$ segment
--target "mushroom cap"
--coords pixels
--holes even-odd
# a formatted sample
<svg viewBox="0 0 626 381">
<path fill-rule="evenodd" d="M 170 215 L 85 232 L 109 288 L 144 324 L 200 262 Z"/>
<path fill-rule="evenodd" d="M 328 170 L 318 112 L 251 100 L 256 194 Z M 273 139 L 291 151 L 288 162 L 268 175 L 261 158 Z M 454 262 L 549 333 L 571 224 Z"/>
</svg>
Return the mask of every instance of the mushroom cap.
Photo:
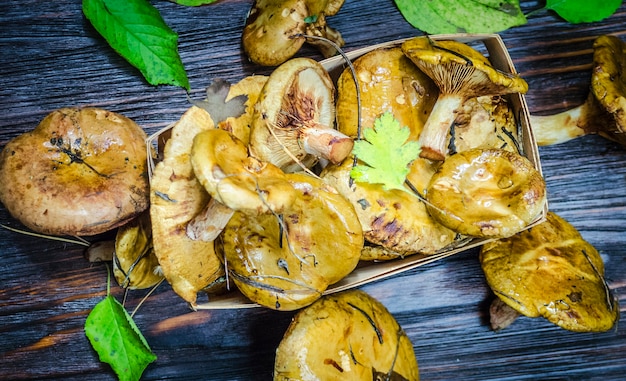
<svg viewBox="0 0 626 381">
<path fill-rule="evenodd" d="M 544 179 L 528 159 L 516 153 L 499 149 L 474 149 L 452 155 L 445 160 L 431 179 L 425 195 L 428 202 L 428 209 L 432 217 L 443 225 L 461 234 L 474 237 L 488 237 L 497 238 L 510 236 L 522 230 L 540 215 L 546 203 L 546 188 Z"/>
<path fill-rule="evenodd" d="M 443 94 L 457 94 L 467 97 L 472 97 L 484 95 L 501 95 L 511 93 L 525 93 L 528 89 L 528 84 L 520 76 L 495 69 L 486 57 L 476 50 L 465 43 L 451 40 L 434 41 L 426 36 L 413 38 L 402 43 L 402 50 L 416 65 L 436 83 Z"/>
<path fill-rule="evenodd" d="M 439 91 L 436 85 L 406 57 L 399 47 L 376 49 L 361 56 L 355 60 L 353 64 L 359 84 L 361 104 L 361 127 L 365 128 L 373 126 L 375 119 L 385 112 L 391 111 L 402 126 L 410 127 L 411 133 L 409 139 L 416 140 L 420 133 L 437 97 Z M 358 133 L 357 93 L 352 71 L 346 68 L 339 77 L 337 84 L 337 94 L 336 110 L 337 128 L 346 135 L 356 138 Z"/>
<path fill-rule="evenodd" d="M 435 221 L 429 214 L 424 204 L 416 196 L 401 190 L 385 190 L 381 184 L 373 184 L 350 181 L 350 171 L 352 167 L 352 160 L 347 159 L 341 165 L 328 165 L 322 172 L 321 176 L 323 180 L 335 188 L 354 205 L 358 217 L 366 240 L 401 255 L 408 255 L 417 253 L 432 254 L 452 243 L 455 239 L 456 233 Z M 425 183 L 424 178 L 430 178 L 434 172 L 434 167 L 425 160 L 414 160 L 409 177 L 420 183 Z M 376 260 L 391 259 L 390 255 L 384 251 L 368 251 L 368 257 L 361 259 Z M 379 253 L 384 256 L 375 259 L 371 254 Z"/>
<path fill-rule="evenodd" d="M 593 94 L 602 107 L 612 116 L 615 122 L 613 126 L 607 125 L 599 132 L 603 133 L 605 129 L 609 137 L 613 137 L 617 134 L 626 134 L 626 44 L 616 36 L 604 35 L 597 38 L 594 42 L 594 67 L 592 72 L 591 85 L 591 90 Z M 621 138 L 623 142 L 626 138 Z"/>
<path fill-rule="evenodd" d="M 130 289 L 143 289 L 152 287 L 157 284 L 164 278 L 152 245 L 152 230 L 149 213 L 144 212 L 136 218 L 118 229 L 115 241 L 115 248 L 113 256 L 113 273 L 117 281 L 122 287 Z"/>
<path fill-rule="evenodd" d="M 150 198 L 150 214 L 152 225 L 153 247 L 164 275 L 176 293 L 193 307 L 196 305 L 197 293 L 208 288 L 225 273 L 220 260 L 215 253 L 214 243 L 190 239 L 186 233 L 186 225 L 203 210 L 210 197 L 195 175 L 190 160 L 193 139 L 199 132 L 215 128 L 209 113 L 195 106 L 185 112 L 171 130 L 171 137 L 165 144 L 162 161 L 155 166 L 151 179 Z"/>
<path fill-rule="evenodd" d="M 551 212 L 547 212 L 546 221 L 511 237 L 490 242 L 481 247 L 480 261 L 488 284 L 502 301 L 523 315 L 530 317 L 542 316 L 563 328 L 574 331 L 605 331 L 611 329 L 619 318 L 619 307 L 604 279 L 604 267 L 601 256 L 595 248 L 583 238 L 575 228 L 562 218 Z"/>
<path fill-rule="evenodd" d="M 42 234 L 87 236 L 102 233 L 126 223 L 148 207 L 148 185 L 145 141 L 147 137 L 143 129 L 127 117 L 108 111 L 94 108 L 64 108 L 49 113 L 33 131 L 27 132 L 11 140 L 0 153 L 0 200 L 11 214 L 29 228 Z"/>
<path fill-rule="evenodd" d="M 248 155 L 247 147 L 242 142 L 229 132 L 219 129 L 211 129 L 198 133 L 194 139 L 191 149 L 191 164 L 199 181 L 213 198 L 231 209 L 255 214 L 272 212 L 279 213 L 291 204 L 296 195 L 292 185 L 286 180 L 284 172 L 272 164 L 263 162 Z"/>
<path fill-rule="evenodd" d="M 297 313 L 283 337 L 277 348 L 274 367 L 274 380 L 378 380 L 378 379 L 415 381 L 419 379 L 418 365 L 411 341 L 395 319 L 382 304 L 361 290 L 350 290 L 335 294 L 327 295 Z"/>
<path fill-rule="evenodd" d="M 321 180 L 303 173 L 286 174 L 286 177 L 298 194 L 289 207 L 281 213 L 283 230 L 277 214 L 254 215 L 236 212 L 226 226 L 217 244 L 218 251 L 222 252 L 230 277 L 244 295 L 254 302 L 266 307 L 279 310 L 293 310 L 308 305 L 319 298 L 330 284 L 335 283 L 349 274 L 357 266 L 363 244 L 363 235 L 352 204 Z"/>
<path fill-rule="evenodd" d="M 269 77 L 256 103 L 250 135 L 249 151 L 251 155 L 262 161 L 273 164 L 287 172 L 301 170 L 300 164 L 293 160 L 292 155 L 306 167 L 310 167 L 318 161 L 318 157 L 306 151 L 300 141 L 304 128 L 332 129 L 335 120 L 334 85 L 327 71 L 318 62 L 308 58 L 293 58 L 276 68 Z M 292 156 L 285 153 L 286 148 Z"/>
<path fill-rule="evenodd" d="M 242 42 L 244 50 L 250 59 L 257 64 L 267 66 L 276 66 L 291 58 L 301 47 L 305 41 L 305 37 L 293 37 L 304 33 L 306 26 L 305 18 L 310 15 L 305 0 L 256 0 L 250 10 L 242 35 Z"/>
</svg>

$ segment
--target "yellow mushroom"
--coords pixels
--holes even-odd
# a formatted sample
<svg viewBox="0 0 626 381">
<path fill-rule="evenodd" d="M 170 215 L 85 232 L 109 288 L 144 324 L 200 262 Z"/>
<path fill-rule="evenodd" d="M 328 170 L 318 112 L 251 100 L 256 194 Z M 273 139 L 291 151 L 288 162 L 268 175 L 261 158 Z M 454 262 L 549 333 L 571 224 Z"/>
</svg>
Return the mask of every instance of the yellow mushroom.
<svg viewBox="0 0 626 381">
<path fill-rule="evenodd" d="M 577 107 L 552 115 L 531 115 L 530 119 L 532 130 L 538 145 L 542 146 L 561 143 L 586 134 L 598 134 L 626 146 L 626 69 L 626 43 L 615 36 L 603 35 L 595 40 L 593 46 L 594 51 L 590 90 L 585 102 Z"/>
<path fill-rule="evenodd" d="M 217 248 L 222 253 L 229 276 L 244 295 L 254 302 L 266 307 L 278 310 L 294 310 L 310 304 L 321 296 L 329 285 L 337 282 L 351 272 L 357 265 L 363 244 L 362 231 L 352 205 L 334 189 L 318 178 L 302 173 L 286 174 L 286 177 L 298 194 L 290 205 L 283 210 L 282 214 L 248 214 L 236 211 L 219 238 Z"/>
<path fill-rule="evenodd" d="M 453 124 L 464 101 L 468 98 L 487 95 L 501 95 L 518 92 L 525 93 L 528 88 L 527 83 L 520 77 L 514 74 L 502 72 L 494 68 L 486 57 L 473 48 L 466 44 L 452 40 L 434 41 L 427 36 L 414 38 L 406 41 L 402 44 L 402 50 L 419 68 L 433 80 L 440 90 L 438 98 L 427 120 L 419 140 L 422 149 L 419 156 L 438 161 L 444 160 L 447 154 L 446 143 L 450 128 Z"/>
<path fill-rule="evenodd" d="M 481 249 L 480 260 L 487 282 L 499 299 L 519 313 L 529 317 L 543 317 L 565 329 L 575 331 L 608 331 L 618 322 L 620 312 L 617 300 L 604 280 L 604 267 L 602 259 L 597 250 L 583 238 L 576 228 L 555 213 L 548 212 L 545 222 L 511 237 L 487 243 Z"/>
<path fill-rule="evenodd" d="M 273 379 L 277 381 L 296 380 L 398 380 L 415 381 L 419 379 L 418 365 L 411 341 L 391 313 L 380 302 L 361 290 L 351 290 L 326 296 L 298 312 L 285 333 L 276 351 Z"/>
<path fill-rule="evenodd" d="M 443 225 L 461 234 L 474 237 L 508 237 L 518 232 L 539 217 L 546 203 L 546 189 L 545 182 L 540 172 L 535 169 L 528 159 L 516 153 L 499 149 L 474 149 L 452 155 L 445 160 L 431 179 L 426 191 L 428 209 L 432 217 Z"/>
</svg>

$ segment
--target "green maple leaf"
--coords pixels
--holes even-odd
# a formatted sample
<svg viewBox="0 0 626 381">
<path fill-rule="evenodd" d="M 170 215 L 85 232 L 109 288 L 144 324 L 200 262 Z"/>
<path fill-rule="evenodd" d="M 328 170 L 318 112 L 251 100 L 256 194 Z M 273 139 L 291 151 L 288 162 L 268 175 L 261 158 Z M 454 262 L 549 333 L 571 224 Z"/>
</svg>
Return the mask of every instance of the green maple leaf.
<svg viewBox="0 0 626 381">
<path fill-rule="evenodd" d="M 350 173 L 351 178 L 358 182 L 366 182 L 374 184 L 382 184 L 385 189 L 398 189 L 406 191 L 404 185 L 406 177 L 410 169 L 408 165 L 419 156 L 420 150 L 419 144 L 415 141 L 407 141 L 410 131 L 408 127 L 402 127 L 398 121 L 391 112 L 386 112 L 376 119 L 374 123 L 374 128 L 368 128 L 363 131 L 364 140 L 359 140 L 355 142 L 352 153 L 366 165 L 360 164 L 353 167 Z"/>
<path fill-rule="evenodd" d="M 156 359 L 147 342 L 134 322 L 123 306 L 113 297 L 113 296 L 109 295 L 92 309 L 85 322 L 84 330 L 93 347 L 99 355 L 100 361 L 108 363 L 118 376 L 120 381 L 130 381 L 139 380 L 146 367 Z"/>
<path fill-rule="evenodd" d="M 113 49 L 141 72 L 146 80 L 152 85 L 167 84 L 179 86 L 189 90 L 190 84 L 178 52 L 178 35 L 170 29 L 162 18 L 158 10 L 146 0 L 83 0 L 82 5 L 84 14 L 94 27 L 104 38 Z"/>
<path fill-rule="evenodd" d="M 395 0 L 396 5 L 406 20 L 416 28 L 431 34 L 450 33 L 493 33 L 502 31 L 515 26 L 526 24 L 527 20 L 520 8 L 518 0 L 439 0 L 435 1 L 429 0 Z"/>
<path fill-rule="evenodd" d="M 578 0 L 547 0 L 545 8 L 555 11 L 560 16 L 567 21 L 574 24 L 581 23 L 593 22 L 602 20 L 612 15 L 618 9 L 622 2 L 622 0 L 604 0 L 600 1 Z"/>
</svg>

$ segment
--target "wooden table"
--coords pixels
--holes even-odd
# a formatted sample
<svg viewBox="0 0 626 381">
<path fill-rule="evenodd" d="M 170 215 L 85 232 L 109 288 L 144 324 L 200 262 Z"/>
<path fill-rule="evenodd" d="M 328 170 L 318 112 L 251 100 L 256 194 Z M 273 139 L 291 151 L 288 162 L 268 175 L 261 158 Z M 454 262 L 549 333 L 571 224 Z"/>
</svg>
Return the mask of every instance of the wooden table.
<svg viewBox="0 0 626 381">
<path fill-rule="evenodd" d="M 499 334 L 489 330 L 487 309 L 491 296 L 478 263 L 475 249 L 362 288 L 387 306 L 412 339 L 423 380 L 592 380 L 624 379 L 626 372 L 626 321 L 607 333 L 571 333 L 540 319 L 521 318 Z M 110 50 L 82 15 L 79 1 L 24 1 L 0 2 L 0 146 L 24 131 L 34 128 L 49 111 L 66 106 L 98 106 L 130 116 L 151 133 L 178 119 L 189 106 L 184 92 L 177 87 L 150 87 L 132 67 Z M 81 329 L 89 311 L 106 294 L 106 267 L 87 263 L 80 246 L 24 236 L 0 228 L 0 379 L 115 380 L 109 365 L 100 363 Z M 294 313 L 255 309 L 194 312 L 164 284 L 139 310 L 134 318 L 159 359 L 144 372 L 144 379 L 215 380 L 255 380 L 271 378 L 275 348 Z M 618 296 L 624 311 L 626 288 L 626 149 L 597 136 L 586 136 L 564 144 L 539 149 L 549 193 L 550 208 L 571 222 L 603 254 L 608 284 Z M 528 103 L 532 114 L 548 114 L 581 104 L 588 91 L 593 39 L 602 34 L 614 34 L 626 39 L 626 4 L 606 21 L 572 26 L 545 10 L 529 18 L 528 24 L 501 33 L 519 72 L 529 82 Z M 234 81 L 254 73 L 268 74 L 270 70 L 247 63 L 240 48 L 240 35 L 251 1 L 228 0 L 200 8 L 186 8 L 163 1 L 155 2 L 167 22 L 180 34 L 180 53 L 190 76 L 193 96 L 200 97 L 212 79 L 219 77 Z M 344 34 L 347 51 L 375 43 L 421 34 L 404 20 L 391 0 L 372 2 L 348 0 L 339 14 L 329 22 Z M 125 303 L 131 311 L 146 292 L 132 292 Z M 4 208 L 0 208 L 0 223 L 19 228 Z M 525 13 L 540 7 L 541 1 L 521 1 Z M 300 54 L 322 59 L 314 49 L 306 48 Z M 123 291 L 114 285 L 112 292 L 120 299 Z"/>
</svg>

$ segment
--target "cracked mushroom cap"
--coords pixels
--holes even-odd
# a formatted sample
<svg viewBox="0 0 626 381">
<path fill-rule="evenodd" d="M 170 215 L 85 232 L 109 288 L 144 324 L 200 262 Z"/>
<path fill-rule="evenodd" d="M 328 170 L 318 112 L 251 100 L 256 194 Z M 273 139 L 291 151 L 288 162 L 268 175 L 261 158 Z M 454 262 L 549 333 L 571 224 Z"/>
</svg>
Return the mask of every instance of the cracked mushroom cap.
<svg viewBox="0 0 626 381">
<path fill-rule="evenodd" d="M 575 227 L 556 214 L 549 212 L 546 217 L 546 221 L 532 228 L 505 239 L 497 240 L 486 244 L 481 248 L 480 260 L 487 282 L 498 298 L 518 312 L 529 317 L 543 317 L 567 330 L 584 332 L 597 331 L 606 331 L 612 328 L 619 319 L 620 310 L 617 301 L 603 278 L 604 272 L 604 264 L 598 251 L 582 237 Z"/>
<path fill-rule="evenodd" d="M 294 310 L 310 304 L 321 296 L 328 286 L 337 282 L 346 276 L 357 266 L 363 244 L 362 231 L 353 207 L 344 197 L 320 179 L 302 173 L 286 174 L 287 179 L 298 193 L 292 203 L 279 215 L 270 213 L 255 215 L 235 212 L 222 233 L 216 246 L 223 255 L 230 277 L 242 293 L 255 303 L 275 310 Z"/>
<path fill-rule="evenodd" d="M 405 41 L 402 45 L 403 52 L 427 75 L 433 80 L 440 90 L 438 98 L 427 120 L 419 140 L 422 148 L 420 156 L 433 160 L 444 160 L 447 154 L 446 142 L 449 131 L 464 101 L 468 98 L 487 95 L 502 95 L 512 93 L 525 93 L 528 89 L 528 85 L 521 77 L 495 69 L 490 63 L 488 59 L 475 49 L 466 44 L 452 40 L 434 41 L 428 37 L 418 37 Z"/>
<path fill-rule="evenodd" d="M 277 348 L 274 367 L 274 380 L 395 380 L 415 381 L 419 379 L 418 365 L 411 341 L 395 319 L 381 303 L 363 291 L 359 290 L 351 290 L 326 296 L 298 312 L 289 326 Z"/>
<path fill-rule="evenodd" d="M 34 130 L 23 134 L 10 141 L 0 153 L 0 200 L 11 214 L 29 228 L 42 234 L 87 236 L 101 233 L 122 225 L 148 208 L 148 183 L 145 141 L 147 136 L 137 124 L 122 115 L 96 108 L 64 108 L 52 112 L 46 116 Z"/>
<path fill-rule="evenodd" d="M 537 218 L 543 210 L 546 200 L 546 185 L 541 173 L 535 169 L 528 159 L 516 153 L 500 149 L 474 149 L 452 155 L 445 160 L 431 179 L 425 195 L 428 202 L 428 209 L 433 218 L 445 226 L 461 234 L 473 237 L 487 237 L 498 238 L 510 236 L 520 231 Z"/>
<path fill-rule="evenodd" d="M 271 73 L 256 103 L 250 135 L 249 151 L 251 155 L 262 161 L 273 164 L 287 172 L 302 170 L 302 166 L 310 168 L 321 158 L 337 163 L 344 159 L 351 151 L 353 146 L 353 140 L 333 128 L 335 122 L 334 85 L 327 71 L 318 62 L 308 58 L 293 58 L 281 65 Z"/>
</svg>

